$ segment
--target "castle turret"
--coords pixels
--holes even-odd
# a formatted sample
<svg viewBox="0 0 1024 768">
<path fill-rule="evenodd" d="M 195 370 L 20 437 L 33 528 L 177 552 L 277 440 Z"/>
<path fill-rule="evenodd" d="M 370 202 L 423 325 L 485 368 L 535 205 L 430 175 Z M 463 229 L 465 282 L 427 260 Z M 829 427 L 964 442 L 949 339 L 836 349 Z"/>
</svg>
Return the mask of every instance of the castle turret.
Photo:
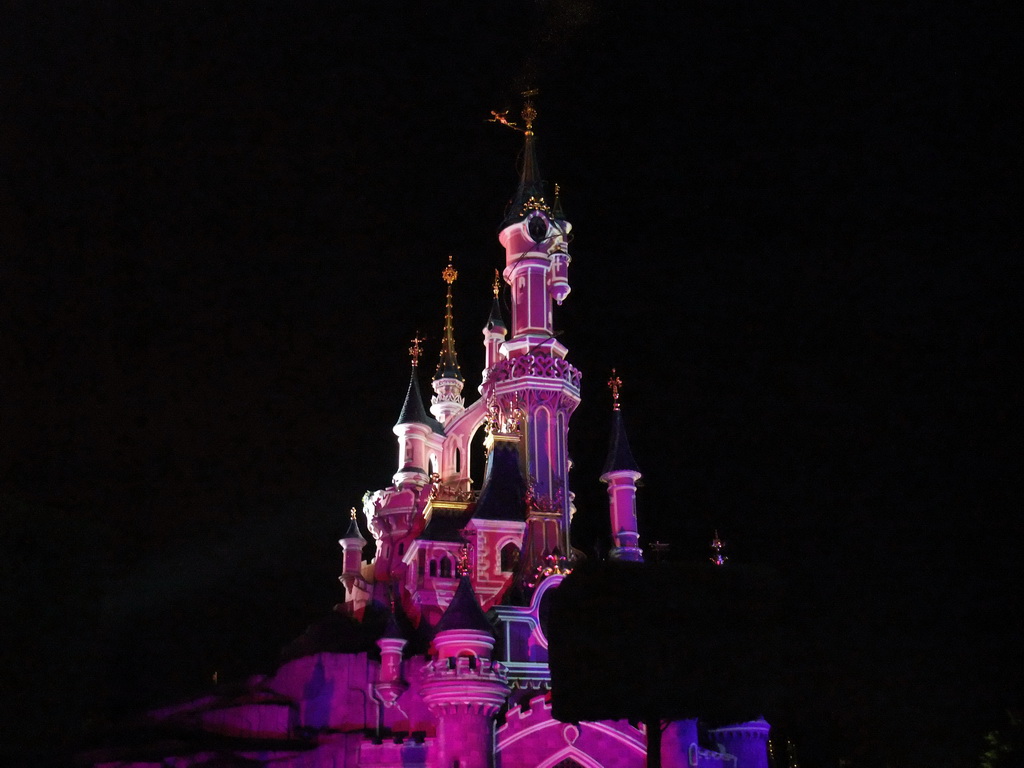
<svg viewBox="0 0 1024 768">
<path fill-rule="evenodd" d="M 547 549 L 569 555 L 570 495 L 568 476 L 567 436 L 569 419 L 580 401 L 580 373 L 565 360 L 567 348 L 558 341 L 553 322 L 553 306 L 568 296 L 568 236 L 572 225 L 558 216 L 546 200 L 537 160 L 533 127 L 537 112 L 528 100 L 523 111 L 524 137 L 523 164 L 518 188 L 509 208 L 498 237 L 507 254 L 503 278 L 511 286 L 511 336 L 501 346 L 502 359 L 495 364 L 485 385 L 485 394 L 492 409 L 505 421 L 519 416 L 527 474 L 531 482 L 532 496 L 551 518 L 544 523 L 554 531 Z"/>
<path fill-rule="evenodd" d="M 408 689 L 409 685 L 402 677 L 402 657 L 407 641 L 400 631 L 393 611 L 392 610 L 384 632 L 377 642 L 381 657 L 378 679 L 374 687 L 378 697 L 386 707 L 391 707 L 403 693 Z"/>
<path fill-rule="evenodd" d="M 418 336 L 413 338 L 409 351 L 411 360 L 411 369 L 409 385 L 399 418 L 393 429 L 398 439 L 398 469 L 393 478 L 395 485 L 400 488 L 411 486 L 420 487 L 428 483 L 430 471 L 430 447 L 437 422 L 427 416 L 417 376 L 419 356 L 423 353 L 420 345 L 422 341 Z"/>
<path fill-rule="evenodd" d="M 468 576 L 463 574 L 454 596 L 435 629 L 434 658 L 424 667 L 424 681 L 420 690 L 422 697 L 438 721 L 434 746 L 428 757 L 428 768 L 491 768 L 494 764 L 494 719 L 510 692 L 505 667 L 491 658 L 495 642 L 492 630 L 478 603 Z"/>
<path fill-rule="evenodd" d="M 360 597 L 364 597 L 368 594 L 367 585 L 362 574 L 362 555 L 366 540 L 359 529 L 356 510 L 352 507 L 348 529 L 339 541 L 343 551 L 343 571 L 339 579 L 346 589 L 346 603 L 355 603 Z"/>
<path fill-rule="evenodd" d="M 612 559 L 630 561 L 643 561 L 642 552 L 638 545 L 639 537 L 636 510 L 636 485 L 641 475 L 631 452 L 619 403 L 619 389 L 622 383 L 613 368 L 611 378 L 608 383 L 613 395 L 612 423 L 609 444 L 609 451 L 600 480 L 608 485 L 611 529 L 614 544 L 610 554 Z"/>
<path fill-rule="evenodd" d="M 449 262 L 442 274 L 442 278 L 447 284 L 447 292 L 444 327 L 439 361 L 432 382 L 432 387 L 435 393 L 431 400 L 431 413 L 443 425 L 463 411 L 465 401 L 461 394 L 464 384 L 464 379 L 459 368 L 455 346 L 453 324 L 452 286 L 458 275 L 452 264 L 452 258 L 449 254 Z"/>
<path fill-rule="evenodd" d="M 506 337 L 508 329 L 503 318 L 499 299 L 500 293 L 500 281 L 499 272 L 495 270 L 493 286 L 493 299 L 490 313 L 486 324 L 483 329 L 485 360 L 480 389 L 482 393 L 484 384 L 490 377 L 493 369 L 502 358 L 501 351 L 501 346 Z"/>
</svg>

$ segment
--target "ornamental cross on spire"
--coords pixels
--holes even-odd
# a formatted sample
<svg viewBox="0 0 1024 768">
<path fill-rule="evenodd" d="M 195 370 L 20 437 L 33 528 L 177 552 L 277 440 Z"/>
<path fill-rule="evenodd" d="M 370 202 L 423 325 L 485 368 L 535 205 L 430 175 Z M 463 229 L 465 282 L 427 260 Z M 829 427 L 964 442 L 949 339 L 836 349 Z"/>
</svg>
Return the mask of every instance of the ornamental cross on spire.
<svg viewBox="0 0 1024 768">
<path fill-rule="evenodd" d="M 619 397 L 619 390 L 622 385 L 622 381 L 616 374 L 616 369 L 612 368 L 611 377 L 606 385 L 612 390 L 613 404 L 613 410 L 617 411 L 620 410 Z"/>
<path fill-rule="evenodd" d="M 422 354 L 422 349 L 420 345 L 425 339 L 418 336 L 418 330 L 411 340 L 412 345 L 409 349 L 409 353 L 414 367 L 418 366 L 418 362 L 421 354 Z"/>
</svg>

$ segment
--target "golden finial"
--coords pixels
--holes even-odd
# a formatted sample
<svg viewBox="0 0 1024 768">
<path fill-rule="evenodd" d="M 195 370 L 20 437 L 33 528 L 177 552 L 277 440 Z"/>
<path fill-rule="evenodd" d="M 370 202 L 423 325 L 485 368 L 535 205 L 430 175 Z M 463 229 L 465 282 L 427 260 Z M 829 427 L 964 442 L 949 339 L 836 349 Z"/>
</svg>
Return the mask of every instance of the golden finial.
<svg viewBox="0 0 1024 768">
<path fill-rule="evenodd" d="M 409 349 L 409 353 L 414 367 L 418 365 L 418 361 L 422 353 L 420 345 L 425 339 L 418 336 L 418 330 L 411 341 L 412 346 Z"/>
<path fill-rule="evenodd" d="M 500 290 L 500 284 L 499 271 L 495 268 L 494 274 L 494 278 L 492 286 L 493 295 L 496 300 L 499 296 Z"/>
<path fill-rule="evenodd" d="M 470 560 L 469 545 L 468 543 L 464 543 L 459 550 L 456 567 L 456 574 L 461 577 L 470 574 Z"/>
<path fill-rule="evenodd" d="M 525 124 L 525 133 L 528 135 L 533 135 L 533 123 L 537 117 L 537 112 L 531 99 L 539 94 L 539 89 L 531 89 L 521 93 L 525 100 L 521 116 Z"/>
<path fill-rule="evenodd" d="M 622 385 L 622 381 L 616 374 L 616 369 L 612 368 L 611 377 L 608 382 L 608 387 L 611 389 L 613 398 L 613 410 L 620 410 L 619 397 L 619 390 Z"/>
<path fill-rule="evenodd" d="M 452 264 L 453 257 L 449 253 L 448 260 L 448 264 L 442 274 L 443 280 L 450 285 L 457 279 L 458 273 L 454 268 Z"/>
<path fill-rule="evenodd" d="M 350 514 L 350 519 L 352 520 L 356 520 L 357 518 L 357 512 L 355 507 L 351 507 Z"/>
</svg>

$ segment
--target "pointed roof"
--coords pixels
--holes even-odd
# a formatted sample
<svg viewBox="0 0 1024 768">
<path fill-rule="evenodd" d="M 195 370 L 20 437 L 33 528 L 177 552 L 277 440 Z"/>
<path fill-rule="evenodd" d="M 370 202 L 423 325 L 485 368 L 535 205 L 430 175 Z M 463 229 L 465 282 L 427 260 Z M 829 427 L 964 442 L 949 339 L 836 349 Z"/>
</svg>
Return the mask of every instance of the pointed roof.
<svg viewBox="0 0 1024 768">
<path fill-rule="evenodd" d="M 392 639 L 407 640 L 399 626 L 394 611 L 389 611 L 387 622 L 384 631 L 379 639 Z"/>
<path fill-rule="evenodd" d="M 608 385 L 612 392 L 613 401 L 612 422 L 609 443 L 609 450 L 602 474 L 617 471 L 640 471 L 631 452 L 619 402 L 619 392 L 622 382 L 613 367 Z"/>
<path fill-rule="evenodd" d="M 536 153 L 536 138 L 533 131 L 533 122 L 536 118 L 537 113 L 531 101 L 526 100 L 522 114 L 525 125 L 520 180 L 515 194 L 508 206 L 502 228 L 521 220 L 530 210 L 551 210 L 545 201 L 545 192 Z M 534 92 L 528 92 L 528 96 Z"/>
<path fill-rule="evenodd" d="M 355 540 L 355 539 L 365 542 L 366 541 L 361 532 L 357 520 L 357 514 L 355 509 L 353 506 L 350 516 L 350 523 L 345 533 L 342 538 L 344 540 Z"/>
<path fill-rule="evenodd" d="M 423 341 L 417 334 L 412 340 L 412 345 L 409 349 L 411 360 L 410 382 L 396 426 L 403 424 L 414 423 L 424 424 L 430 427 L 434 432 L 444 434 L 444 428 L 439 422 L 427 415 L 417 375 L 418 361 L 422 351 L 419 343 Z"/>
<path fill-rule="evenodd" d="M 488 457 L 483 486 L 473 514 L 474 519 L 524 521 L 526 517 L 526 501 L 527 485 L 522 475 L 520 464 L 520 456 L 517 443 L 509 440 L 495 440 Z"/>
<path fill-rule="evenodd" d="M 433 377 L 434 381 L 444 378 L 464 381 L 458 365 L 454 339 L 452 301 L 452 285 L 459 275 L 452 265 L 452 256 L 449 254 L 449 264 L 443 272 L 442 277 L 448 285 L 447 292 L 444 328 L 439 362 Z"/>
<path fill-rule="evenodd" d="M 493 637 L 493 630 L 478 602 L 468 576 L 464 575 L 460 578 L 459 584 L 451 601 L 435 628 L 435 634 L 449 630 L 473 630 L 486 632 Z"/>
<path fill-rule="evenodd" d="M 423 397 L 416 374 L 418 368 L 413 364 L 408 388 L 398 420 L 395 424 L 418 423 L 430 425 L 433 420 L 427 416 L 423 403 Z"/>
<path fill-rule="evenodd" d="M 499 299 L 500 289 L 500 281 L 498 269 L 495 270 L 493 288 L 493 299 L 491 308 L 486 325 L 486 330 L 501 334 L 507 333 L 508 328 L 502 316 L 501 308 Z"/>
<path fill-rule="evenodd" d="M 625 470 L 636 472 L 640 471 L 631 452 L 621 410 L 613 410 L 612 422 L 608 453 L 602 474 Z"/>
</svg>

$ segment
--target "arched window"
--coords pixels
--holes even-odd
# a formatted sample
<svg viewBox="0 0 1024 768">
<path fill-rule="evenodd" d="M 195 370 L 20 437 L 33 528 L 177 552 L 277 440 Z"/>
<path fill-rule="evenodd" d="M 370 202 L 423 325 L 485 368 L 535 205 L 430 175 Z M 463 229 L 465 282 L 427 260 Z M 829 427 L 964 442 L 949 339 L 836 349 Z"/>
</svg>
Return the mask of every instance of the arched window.
<svg viewBox="0 0 1024 768">
<path fill-rule="evenodd" d="M 432 560 L 430 563 L 429 572 L 431 577 L 437 577 L 437 561 Z"/>
<path fill-rule="evenodd" d="M 501 549 L 500 556 L 500 564 L 502 572 L 511 572 L 515 570 L 519 561 L 520 550 L 514 543 L 510 542 Z"/>
<path fill-rule="evenodd" d="M 456 473 L 459 473 L 461 470 L 461 451 L 457 446 L 454 450 L 454 468 Z"/>
<path fill-rule="evenodd" d="M 439 568 L 440 566 L 440 572 L 439 574 L 441 578 L 451 578 L 452 566 L 451 560 L 447 556 L 443 556 L 440 561 Z"/>
</svg>

